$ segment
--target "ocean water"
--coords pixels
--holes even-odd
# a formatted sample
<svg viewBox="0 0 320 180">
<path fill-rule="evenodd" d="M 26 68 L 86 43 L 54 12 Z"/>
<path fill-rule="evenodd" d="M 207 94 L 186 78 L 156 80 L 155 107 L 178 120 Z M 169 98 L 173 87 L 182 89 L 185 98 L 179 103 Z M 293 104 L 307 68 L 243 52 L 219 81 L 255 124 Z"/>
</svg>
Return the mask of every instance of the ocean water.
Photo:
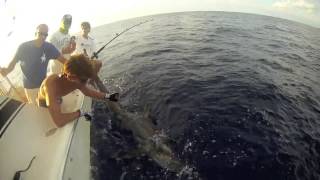
<svg viewBox="0 0 320 180">
<path fill-rule="evenodd" d="M 115 154 L 120 151 L 130 151 L 137 146 L 130 133 L 117 127 L 112 116 L 103 103 L 95 100 L 94 105 L 95 114 L 91 127 L 91 146 L 92 178 L 96 180 L 165 179 L 252 180 L 320 180 L 320 29 L 283 19 L 250 14 L 218 12 L 187 12 L 160 15 L 131 19 L 110 24 L 93 29 L 93 35 L 96 39 L 99 47 L 108 41 L 117 33 L 135 24 L 148 19 L 154 20 L 139 26 L 122 35 L 109 45 L 100 55 L 104 63 L 100 76 L 110 91 L 121 92 L 121 106 L 132 113 L 143 114 L 148 108 L 153 122 L 174 141 L 170 145 L 181 162 L 191 168 L 182 175 L 163 169 L 143 154 L 130 159 L 124 159 Z"/>
</svg>

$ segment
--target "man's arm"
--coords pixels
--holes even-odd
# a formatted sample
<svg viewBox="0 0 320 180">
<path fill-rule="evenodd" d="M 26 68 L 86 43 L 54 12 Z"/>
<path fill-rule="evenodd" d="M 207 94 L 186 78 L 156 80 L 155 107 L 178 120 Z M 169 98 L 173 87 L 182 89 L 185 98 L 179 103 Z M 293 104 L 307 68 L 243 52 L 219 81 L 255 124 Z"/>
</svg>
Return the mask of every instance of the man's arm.
<svg viewBox="0 0 320 180">
<path fill-rule="evenodd" d="M 71 54 L 75 49 L 75 45 L 71 44 L 70 44 L 67 46 L 62 48 L 61 51 L 62 54 Z"/>
<path fill-rule="evenodd" d="M 53 43 L 51 43 L 50 50 L 52 58 L 51 56 L 50 59 L 55 59 L 62 63 L 63 64 L 67 61 L 65 57 L 64 59 L 64 57 Z"/>
<path fill-rule="evenodd" d="M 14 68 L 18 60 L 15 58 L 14 57 L 7 68 L 0 68 L 0 72 L 3 76 L 7 76 L 7 74 L 9 74 Z"/>
<path fill-rule="evenodd" d="M 105 92 L 100 92 L 93 89 L 88 88 L 86 85 L 82 85 L 82 86 L 83 87 L 79 88 L 84 95 L 94 98 L 104 100 L 108 100 L 116 102 L 119 100 L 119 93 L 118 93 L 109 94 Z M 106 91 L 105 87 L 104 90 Z"/>
<path fill-rule="evenodd" d="M 85 85 L 83 85 L 78 89 L 86 96 L 87 96 L 97 99 L 103 99 L 101 100 L 105 99 L 106 93 L 103 93 L 90 88 Z"/>
<path fill-rule="evenodd" d="M 66 57 L 65 59 L 64 56 L 60 54 L 60 56 L 56 59 L 63 64 L 67 61 Z"/>
</svg>

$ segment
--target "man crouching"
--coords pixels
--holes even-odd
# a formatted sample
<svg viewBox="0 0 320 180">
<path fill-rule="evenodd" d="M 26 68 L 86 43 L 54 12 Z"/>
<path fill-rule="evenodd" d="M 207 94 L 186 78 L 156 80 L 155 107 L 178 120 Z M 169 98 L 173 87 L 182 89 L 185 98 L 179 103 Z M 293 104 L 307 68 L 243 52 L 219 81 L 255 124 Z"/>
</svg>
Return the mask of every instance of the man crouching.
<svg viewBox="0 0 320 180">
<path fill-rule="evenodd" d="M 74 55 L 70 57 L 70 60 L 65 63 L 63 69 L 63 74 L 57 75 L 58 74 L 53 74 L 45 78 L 41 85 L 38 95 L 38 105 L 43 107 L 47 107 L 52 118 L 57 127 L 61 127 L 70 122 L 82 116 L 88 115 L 88 113 L 78 110 L 74 112 L 66 113 L 62 113 L 61 110 L 62 97 L 68 94 L 77 89 L 78 89 L 86 96 L 98 99 L 114 101 L 118 101 L 119 95 L 118 93 L 110 94 L 101 92 L 91 89 L 87 87 L 87 83 L 88 79 L 96 79 L 98 70 L 97 69 L 97 64 L 95 60 L 90 60 L 86 55 L 81 54 L 79 55 Z"/>
</svg>

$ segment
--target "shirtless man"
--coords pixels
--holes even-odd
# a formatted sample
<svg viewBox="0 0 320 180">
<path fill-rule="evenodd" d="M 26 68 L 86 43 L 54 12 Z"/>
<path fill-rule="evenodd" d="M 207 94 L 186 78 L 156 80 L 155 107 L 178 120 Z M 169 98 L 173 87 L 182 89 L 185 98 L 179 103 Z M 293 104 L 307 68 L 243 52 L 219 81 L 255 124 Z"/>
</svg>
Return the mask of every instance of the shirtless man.
<svg viewBox="0 0 320 180">
<path fill-rule="evenodd" d="M 88 79 L 92 78 L 97 77 L 96 73 L 97 73 L 94 69 L 94 60 L 90 60 L 87 56 L 82 54 L 78 55 L 74 55 L 70 57 L 70 60 L 65 63 L 63 69 L 63 75 L 52 74 L 45 79 L 41 85 L 38 96 L 38 106 L 48 107 L 49 112 L 53 120 L 57 127 L 61 127 L 70 122 L 82 116 L 88 115 L 80 110 L 69 113 L 62 113 L 61 110 L 62 97 L 68 94 L 78 88 L 84 95 L 94 98 L 98 99 L 114 101 L 118 101 L 119 95 L 118 93 L 111 94 L 105 93 L 100 92 L 92 89 L 86 86 Z"/>
</svg>

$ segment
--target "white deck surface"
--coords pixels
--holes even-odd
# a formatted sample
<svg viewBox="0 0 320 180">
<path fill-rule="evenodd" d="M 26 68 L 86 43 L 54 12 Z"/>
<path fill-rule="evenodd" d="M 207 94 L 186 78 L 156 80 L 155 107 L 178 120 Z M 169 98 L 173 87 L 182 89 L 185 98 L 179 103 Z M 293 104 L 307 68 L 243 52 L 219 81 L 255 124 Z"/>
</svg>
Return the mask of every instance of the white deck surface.
<svg viewBox="0 0 320 180">
<path fill-rule="evenodd" d="M 15 117 L 0 140 L 0 180 L 12 180 L 16 171 L 25 169 L 33 157 L 36 156 L 29 170 L 21 175 L 21 180 L 49 180 L 72 179 L 86 180 L 90 178 L 90 157 L 89 153 L 90 145 L 90 123 L 81 118 L 68 124 L 61 128 L 56 128 L 46 108 L 40 108 L 30 104 L 25 104 Z M 91 107 L 91 100 L 84 101 L 84 96 L 78 91 L 63 98 L 62 108 L 67 112 L 74 111 L 78 109 L 84 104 L 87 109 Z"/>
</svg>

